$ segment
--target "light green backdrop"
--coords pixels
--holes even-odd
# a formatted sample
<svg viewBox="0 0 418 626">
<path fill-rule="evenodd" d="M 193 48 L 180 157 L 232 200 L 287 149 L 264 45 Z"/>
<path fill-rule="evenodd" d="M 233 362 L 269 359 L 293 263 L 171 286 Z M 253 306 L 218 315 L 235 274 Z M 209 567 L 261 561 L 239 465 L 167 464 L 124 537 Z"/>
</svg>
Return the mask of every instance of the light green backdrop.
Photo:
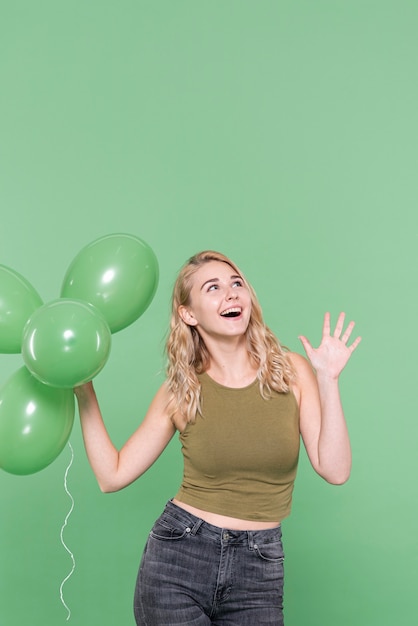
<svg viewBox="0 0 418 626">
<path fill-rule="evenodd" d="M 163 351 L 172 283 L 179 267 L 193 252 L 210 246 L 232 256 L 256 287 L 268 323 L 288 347 L 301 351 L 297 336 L 302 332 L 317 344 L 325 309 L 335 317 L 342 308 L 354 319 L 364 340 L 343 375 L 341 387 L 354 450 L 353 472 L 349 484 L 338 488 L 327 485 L 309 468 L 303 452 L 291 517 L 284 524 L 286 559 L 286 626 L 409 626 L 414 622 L 417 573 L 417 331 L 416 261 L 417 257 L 418 6 L 415 0 L 246 1 L 152 0 L 20 0 L 0 3 L 0 262 L 22 273 L 47 301 L 57 297 L 67 266 L 82 246 L 109 232 L 130 232 L 148 241 L 160 261 L 161 281 L 152 305 L 138 322 L 114 336 L 111 357 L 95 382 L 109 430 L 118 446 L 135 429 L 162 379 Z M 181 471 L 178 442 L 174 441 L 150 473 L 120 494 L 101 495 L 86 461 L 78 422 L 70 439 L 76 456 L 67 481 L 76 503 L 64 535 L 76 561 L 75 572 L 63 588 L 72 615 L 68 623 L 58 589 L 72 564 L 60 541 L 60 530 L 70 503 L 62 485 L 70 454 L 68 447 L 46 470 L 24 478 L 0 472 L 0 625 L 132 626 L 131 601 L 138 560 L 150 525 L 177 486 Z M 1 381 L 22 365 L 20 355 L 0 355 Z"/>
</svg>

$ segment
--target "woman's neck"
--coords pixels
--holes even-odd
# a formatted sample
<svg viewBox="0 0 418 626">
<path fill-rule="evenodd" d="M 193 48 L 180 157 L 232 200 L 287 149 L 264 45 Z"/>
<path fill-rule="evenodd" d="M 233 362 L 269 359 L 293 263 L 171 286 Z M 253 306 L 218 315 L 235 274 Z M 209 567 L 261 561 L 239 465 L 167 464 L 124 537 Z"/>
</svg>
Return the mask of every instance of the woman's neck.
<svg viewBox="0 0 418 626">
<path fill-rule="evenodd" d="M 211 378 L 220 384 L 231 387 L 243 387 L 253 382 L 257 374 L 257 368 L 251 360 L 246 348 L 227 350 L 217 349 L 215 353 L 210 352 L 210 364 L 206 371 Z"/>
</svg>

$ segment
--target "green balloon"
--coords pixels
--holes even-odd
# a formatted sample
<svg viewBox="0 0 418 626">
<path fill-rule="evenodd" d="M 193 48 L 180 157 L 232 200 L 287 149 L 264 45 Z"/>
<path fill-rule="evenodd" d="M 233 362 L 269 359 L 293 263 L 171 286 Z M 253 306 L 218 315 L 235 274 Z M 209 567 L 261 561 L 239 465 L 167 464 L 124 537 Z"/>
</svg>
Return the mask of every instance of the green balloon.
<svg viewBox="0 0 418 626">
<path fill-rule="evenodd" d="M 0 265 L 0 353 L 21 353 L 22 331 L 27 321 L 33 312 L 43 304 L 41 297 L 25 278 L 18 273 L 5 266 Z"/>
<path fill-rule="evenodd" d="M 49 465 L 60 453 L 64 447 L 70 435 L 73 425 L 75 409 L 73 390 L 57 389 L 44 385 L 32 376 L 26 368 L 22 366 L 7 382 L 0 390 L 0 468 L 12 474 L 25 475 L 37 472 Z"/>
<path fill-rule="evenodd" d="M 136 321 L 151 303 L 157 289 L 159 274 L 158 261 L 152 249 L 142 240 L 134 236 L 126 234 L 111 234 L 94 241 L 80 251 L 70 265 L 65 275 L 61 291 L 61 297 L 74 298 L 87 301 L 99 309 L 107 321 L 112 333 L 119 331 Z"/>
<path fill-rule="evenodd" d="M 29 372 L 43 383 L 54 387 L 72 388 L 85 383 L 92 379 L 102 370 L 109 356 L 111 344 L 111 333 L 106 321 L 98 310 L 87 302 L 68 299 L 57 299 L 44 305 L 35 312 L 28 321 L 23 332 L 22 347 L 22 355 Z"/>
</svg>

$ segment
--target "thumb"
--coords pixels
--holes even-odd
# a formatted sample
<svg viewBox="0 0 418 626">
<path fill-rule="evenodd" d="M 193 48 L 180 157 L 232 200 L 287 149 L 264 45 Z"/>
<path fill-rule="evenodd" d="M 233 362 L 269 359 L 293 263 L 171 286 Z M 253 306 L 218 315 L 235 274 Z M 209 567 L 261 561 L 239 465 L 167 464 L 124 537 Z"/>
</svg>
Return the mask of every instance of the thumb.
<svg viewBox="0 0 418 626">
<path fill-rule="evenodd" d="M 312 345 L 306 337 L 302 335 L 301 335 L 298 337 L 301 342 L 306 353 L 308 357 L 312 353 L 313 349 Z"/>
</svg>

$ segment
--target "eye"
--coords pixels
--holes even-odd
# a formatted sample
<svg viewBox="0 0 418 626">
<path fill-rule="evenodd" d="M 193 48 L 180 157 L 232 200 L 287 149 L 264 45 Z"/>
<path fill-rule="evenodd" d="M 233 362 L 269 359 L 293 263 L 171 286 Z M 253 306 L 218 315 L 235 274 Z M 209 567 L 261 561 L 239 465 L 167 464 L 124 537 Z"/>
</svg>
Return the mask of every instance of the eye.
<svg viewBox="0 0 418 626">
<path fill-rule="evenodd" d="M 235 286 L 242 287 L 243 285 L 243 284 L 241 280 L 235 280 L 232 284 L 233 287 L 237 287 Z"/>
<path fill-rule="evenodd" d="M 218 289 L 218 285 L 217 284 L 213 284 L 209 286 L 207 290 L 208 292 L 211 291 L 216 290 Z"/>
</svg>

